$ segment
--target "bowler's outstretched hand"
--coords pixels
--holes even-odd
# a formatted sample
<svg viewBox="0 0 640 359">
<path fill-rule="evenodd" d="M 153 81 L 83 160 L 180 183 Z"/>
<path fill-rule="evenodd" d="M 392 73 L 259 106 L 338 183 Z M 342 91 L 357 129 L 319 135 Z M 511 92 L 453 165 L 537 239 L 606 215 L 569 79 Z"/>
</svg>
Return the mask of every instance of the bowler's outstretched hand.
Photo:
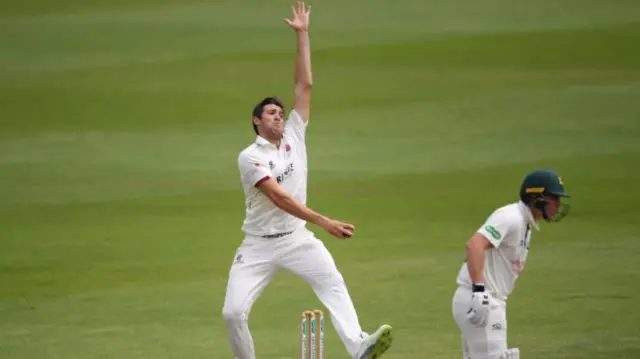
<svg viewBox="0 0 640 359">
<path fill-rule="evenodd" d="M 285 18 L 284 20 L 290 27 L 299 32 L 303 31 L 307 31 L 309 26 L 309 15 L 311 10 L 311 6 L 306 6 L 304 2 L 298 1 L 296 5 L 297 6 L 291 5 L 291 9 L 293 14 L 293 18 L 289 19 Z"/>
</svg>

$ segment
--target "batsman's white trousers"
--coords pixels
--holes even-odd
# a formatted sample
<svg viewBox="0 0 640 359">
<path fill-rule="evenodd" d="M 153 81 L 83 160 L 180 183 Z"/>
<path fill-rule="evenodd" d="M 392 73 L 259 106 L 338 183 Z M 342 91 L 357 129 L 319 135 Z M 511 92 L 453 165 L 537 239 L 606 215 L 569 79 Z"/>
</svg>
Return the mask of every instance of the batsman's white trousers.
<svg viewBox="0 0 640 359">
<path fill-rule="evenodd" d="M 341 274 L 337 268 L 333 258 L 322 241 L 318 240 L 310 230 L 302 228 L 289 235 L 279 238 L 266 238 L 251 236 L 246 236 L 238 249 L 230 269 L 223 311 L 229 341 L 234 355 L 236 359 L 256 359 L 253 340 L 248 327 L 248 317 L 254 303 L 279 270 L 284 269 L 300 277 L 310 285 L 323 305 L 328 309 L 332 323 L 350 355 L 355 355 L 364 338 L 355 309 Z M 299 313 L 292 312 L 295 319 Z"/>
<path fill-rule="evenodd" d="M 458 287 L 453 297 L 452 309 L 454 318 L 461 332 L 463 355 L 463 359 L 503 359 L 507 350 L 507 333 L 506 310 L 506 303 L 491 298 L 490 309 L 486 326 L 482 327 L 477 327 L 471 324 L 466 318 L 467 313 L 470 307 L 472 292 L 470 288 Z"/>
</svg>

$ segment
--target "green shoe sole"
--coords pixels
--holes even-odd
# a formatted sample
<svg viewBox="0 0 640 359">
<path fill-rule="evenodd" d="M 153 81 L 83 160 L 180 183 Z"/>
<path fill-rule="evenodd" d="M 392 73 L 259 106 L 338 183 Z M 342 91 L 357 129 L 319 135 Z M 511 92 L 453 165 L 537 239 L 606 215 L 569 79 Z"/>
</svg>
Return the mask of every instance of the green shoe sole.
<svg viewBox="0 0 640 359">
<path fill-rule="evenodd" d="M 392 326 L 384 325 L 379 336 L 374 344 L 370 347 L 367 350 L 359 359 L 378 359 L 391 347 L 393 339 L 392 336 Z"/>
</svg>

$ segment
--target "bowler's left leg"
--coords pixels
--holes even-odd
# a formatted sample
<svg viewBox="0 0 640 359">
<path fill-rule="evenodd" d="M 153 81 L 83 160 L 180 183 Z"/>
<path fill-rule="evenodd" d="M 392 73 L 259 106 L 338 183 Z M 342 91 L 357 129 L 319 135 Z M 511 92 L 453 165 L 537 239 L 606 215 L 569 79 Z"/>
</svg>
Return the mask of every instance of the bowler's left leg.
<svg viewBox="0 0 640 359">
<path fill-rule="evenodd" d="M 370 358 L 374 355 L 379 356 L 385 352 L 391 344 L 391 327 L 383 326 L 370 336 L 363 332 L 353 303 L 343 278 L 336 265 L 332 256 L 322 241 L 318 240 L 310 231 L 304 229 L 296 232 L 287 240 L 279 243 L 278 253 L 279 263 L 282 267 L 304 279 L 312 288 L 320 300 L 330 313 L 331 320 L 346 348 L 352 357 L 363 358 Z"/>
</svg>

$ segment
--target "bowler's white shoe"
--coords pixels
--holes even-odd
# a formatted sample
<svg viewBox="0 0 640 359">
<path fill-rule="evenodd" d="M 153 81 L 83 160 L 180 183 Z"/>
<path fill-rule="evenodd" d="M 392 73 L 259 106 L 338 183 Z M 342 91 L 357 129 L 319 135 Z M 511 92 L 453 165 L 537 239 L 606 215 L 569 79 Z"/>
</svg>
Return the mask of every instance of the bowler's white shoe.
<svg viewBox="0 0 640 359">
<path fill-rule="evenodd" d="M 354 359 L 378 359 L 391 347 L 392 341 L 392 327 L 385 324 L 380 326 L 378 330 L 369 336 L 367 340 L 362 343 L 358 353 L 354 357 Z"/>
</svg>

